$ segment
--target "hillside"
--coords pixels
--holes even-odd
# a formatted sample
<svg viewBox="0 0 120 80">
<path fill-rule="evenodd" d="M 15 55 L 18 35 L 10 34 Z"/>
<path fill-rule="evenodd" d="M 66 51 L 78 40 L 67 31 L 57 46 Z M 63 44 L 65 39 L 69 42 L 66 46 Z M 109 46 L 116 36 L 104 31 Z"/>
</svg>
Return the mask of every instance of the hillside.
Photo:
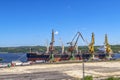
<svg viewBox="0 0 120 80">
<path fill-rule="evenodd" d="M 30 51 L 30 47 L 34 53 L 35 52 L 37 51 L 40 52 L 45 52 L 46 51 L 46 47 L 44 46 L 23 46 L 19 47 L 0 47 L 0 51 L 1 53 L 5 52 L 12 53 L 26 53 Z M 111 45 L 111 49 L 112 47 L 113 52 L 118 53 L 120 50 L 120 45 Z M 79 50 L 84 51 L 88 51 L 88 50 L 87 46 L 79 46 Z M 60 52 L 61 51 L 61 47 L 60 46 L 56 46 L 55 49 L 56 52 Z M 101 47 L 99 46 L 95 46 L 95 51 L 97 51 L 97 48 Z M 67 45 L 65 48 L 66 52 L 68 49 Z"/>
</svg>

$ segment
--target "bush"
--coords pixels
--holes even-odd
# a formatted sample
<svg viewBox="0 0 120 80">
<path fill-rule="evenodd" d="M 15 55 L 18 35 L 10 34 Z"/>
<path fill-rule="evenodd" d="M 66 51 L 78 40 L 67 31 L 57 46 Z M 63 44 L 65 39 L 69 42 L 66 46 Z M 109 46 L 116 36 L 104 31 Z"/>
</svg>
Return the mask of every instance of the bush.
<svg viewBox="0 0 120 80">
<path fill-rule="evenodd" d="M 84 80 L 93 80 L 93 77 L 91 76 L 85 76 Z"/>
<path fill-rule="evenodd" d="M 120 78 L 110 77 L 105 80 L 120 80 Z"/>
</svg>

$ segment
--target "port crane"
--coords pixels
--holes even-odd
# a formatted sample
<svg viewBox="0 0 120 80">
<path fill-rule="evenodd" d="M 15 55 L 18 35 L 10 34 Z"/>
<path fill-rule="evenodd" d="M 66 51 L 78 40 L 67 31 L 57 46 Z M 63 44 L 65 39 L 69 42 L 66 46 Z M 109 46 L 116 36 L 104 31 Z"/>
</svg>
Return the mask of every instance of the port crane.
<svg viewBox="0 0 120 80">
<path fill-rule="evenodd" d="M 104 42 L 105 46 L 105 50 L 108 57 L 111 57 L 112 50 L 110 44 L 108 42 L 108 38 L 106 33 L 105 35 L 105 44 Z"/>
<path fill-rule="evenodd" d="M 89 52 L 92 56 L 93 59 L 94 57 L 94 46 L 95 42 L 94 33 L 92 33 L 91 43 L 88 45 Z"/>
<path fill-rule="evenodd" d="M 54 30 L 52 30 L 52 36 L 49 48 L 50 56 L 50 61 L 54 61 L 54 53 L 53 55 L 54 47 L 54 41 L 55 43 L 54 36 Z"/>
<path fill-rule="evenodd" d="M 85 42 L 85 41 L 81 33 L 79 32 L 77 32 L 75 36 L 74 36 L 72 40 L 73 41 L 66 43 L 70 45 L 68 49 L 69 52 L 71 52 L 71 55 L 70 59 L 73 60 L 75 59 L 74 53 L 75 54 L 74 52 L 79 38 L 80 36 L 84 42 Z M 75 43 L 73 42 L 75 41 Z M 75 39 L 76 39 L 77 40 L 75 40 Z"/>
</svg>

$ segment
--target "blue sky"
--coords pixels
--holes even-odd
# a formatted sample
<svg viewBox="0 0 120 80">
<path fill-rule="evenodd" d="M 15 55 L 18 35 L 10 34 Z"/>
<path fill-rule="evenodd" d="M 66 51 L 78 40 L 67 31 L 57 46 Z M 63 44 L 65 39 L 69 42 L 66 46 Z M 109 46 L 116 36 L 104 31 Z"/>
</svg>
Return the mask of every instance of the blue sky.
<svg viewBox="0 0 120 80">
<path fill-rule="evenodd" d="M 80 31 L 84 37 L 89 43 L 91 39 L 91 33 L 93 32 L 95 33 L 95 37 L 96 45 L 103 45 L 104 41 L 104 34 L 108 34 L 110 44 L 120 44 L 120 35 L 119 37 L 120 31 L 120 0 L 0 0 L 0 46 L 20 46 L 39 45 L 45 45 L 46 40 L 50 41 L 51 34 L 51 30 L 54 29 L 54 30 L 59 32 L 59 34 L 55 35 L 56 45 L 60 45 L 59 41 L 60 37 L 64 43 L 65 44 L 70 41 L 76 33 L 78 31 Z M 80 39 L 78 44 L 81 45 L 85 45 L 85 43 Z"/>
</svg>

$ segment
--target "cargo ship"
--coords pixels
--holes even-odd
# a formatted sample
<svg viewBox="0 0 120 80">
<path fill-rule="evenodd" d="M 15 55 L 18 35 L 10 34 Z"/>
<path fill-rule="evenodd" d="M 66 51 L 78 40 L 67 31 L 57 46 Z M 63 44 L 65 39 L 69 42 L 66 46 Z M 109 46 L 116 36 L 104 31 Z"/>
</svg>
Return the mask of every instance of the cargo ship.
<svg viewBox="0 0 120 80">
<path fill-rule="evenodd" d="M 110 46 L 108 42 L 107 35 L 105 35 L 105 51 L 101 50 L 97 51 L 99 52 L 94 52 L 94 46 L 95 42 L 94 37 L 94 33 L 92 33 L 92 37 L 91 42 L 88 46 L 88 51 L 83 53 L 79 52 L 78 49 L 77 43 L 80 37 L 83 41 L 84 42 L 86 42 L 81 33 L 79 32 L 77 32 L 73 39 L 71 40 L 73 41 L 66 43 L 70 45 L 68 49 L 68 52 L 65 52 L 64 50 L 64 46 L 62 43 L 62 49 L 61 53 L 55 53 L 54 42 L 55 42 L 54 37 L 54 30 L 52 30 L 52 36 L 51 40 L 50 45 L 46 47 L 47 49 L 48 50 L 44 53 L 34 52 L 31 51 L 31 49 L 29 53 L 27 53 L 27 60 L 30 61 L 35 61 L 42 60 L 46 62 L 47 61 L 53 62 L 60 61 L 76 60 L 84 60 L 82 59 L 86 60 L 93 59 L 93 60 L 97 58 L 98 59 L 106 59 L 108 57 L 110 58 L 111 57 L 111 53 L 112 51 Z"/>
</svg>

